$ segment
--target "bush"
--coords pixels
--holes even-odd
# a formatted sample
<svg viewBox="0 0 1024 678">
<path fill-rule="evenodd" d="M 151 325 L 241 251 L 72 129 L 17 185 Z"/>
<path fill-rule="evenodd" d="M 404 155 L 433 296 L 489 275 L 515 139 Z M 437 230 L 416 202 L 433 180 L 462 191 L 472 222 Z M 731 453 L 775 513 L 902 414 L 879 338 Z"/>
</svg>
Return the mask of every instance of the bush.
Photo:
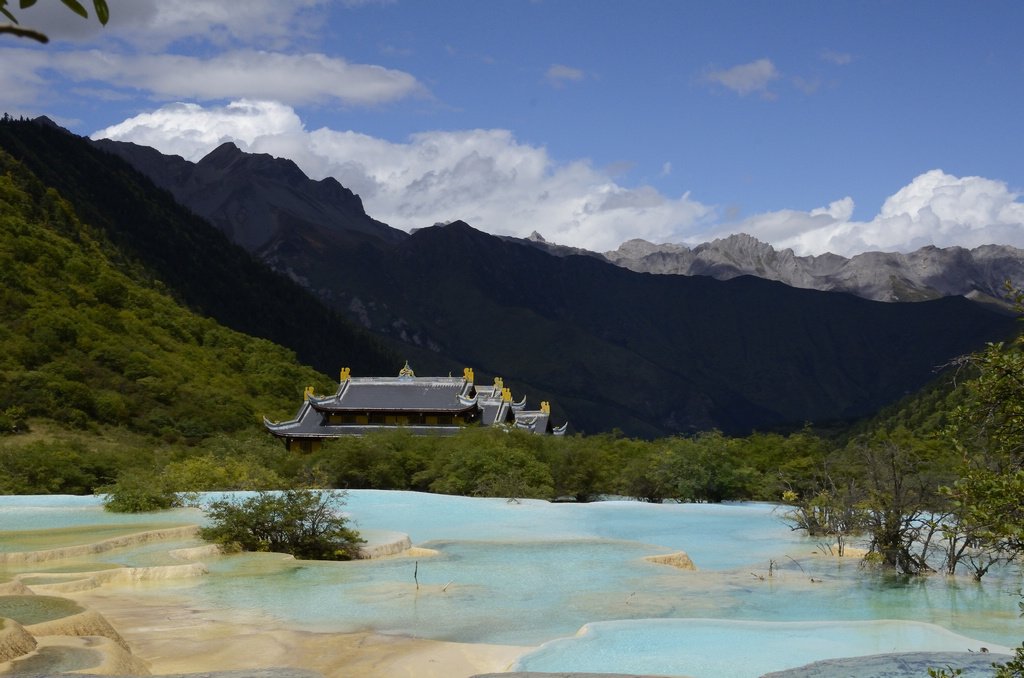
<svg viewBox="0 0 1024 678">
<path fill-rule="evenodd" d="M 0 434 L 27 432 L 28 428 L 26 421 L 26 412 L 24 408 L 19 406 L 12 406 L 1 412 L 0 413 Z"/>
<path fill-rule="evenodd" d="M 104 509 L 112 512 L 133 513 L 161 510 L 182 506 L 182 501 L 176 492 L 171 490 L 162 476 L 150 471 L 138 469 L 131 469 L 119 473 L 115 483 L 98 489 L 97 494 L 103 495 Z"/>
<path fill-rule="evenodd" d="M 249 551 L 287 553 L 301 559 L 314 560 L 349 560 L 358 556 L 358 544 L 364 542 L 357 532 L 347 527 L 347 521 L 341 514 L 345 493 L 337 491 L 290 490 L 278 493 L 262 491 L 246 499 L 215 501 L 205 511 L 214 524 L 199 531 L 201 538 L 229 547 Z"/>
</svg>

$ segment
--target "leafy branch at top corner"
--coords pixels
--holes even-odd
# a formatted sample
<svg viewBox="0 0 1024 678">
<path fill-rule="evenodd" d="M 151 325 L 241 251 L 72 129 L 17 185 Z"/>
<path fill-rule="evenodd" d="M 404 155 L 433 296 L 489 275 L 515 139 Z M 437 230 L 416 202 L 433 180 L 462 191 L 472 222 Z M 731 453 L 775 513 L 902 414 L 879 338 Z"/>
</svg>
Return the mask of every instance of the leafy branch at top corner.
<svg viewBox="0 0 1024 678">
<path fill-rule="evenodd" d="M 45 34 L 35 29 L 20 26 L 15 16 L 7 8 L 8 0 L 0 0 L 0 12 L 11 21 L 6 24 L 0 24 L 0 32 L 35 40 L 41 43 L 46 43 L 50 40 Z M 109 19 L 109 9 L 105 0 L 93 0 L 94 10 L 99 21 L 102 25 L 106 25 Z M 84 18 L 88 18 L 88 12 L 78 0 L 60 0 L 64 5 L 72 11 Z M 36 4 L 37 0 L 19 0 L 19 9 L 26 9 Z"/>
</svg>

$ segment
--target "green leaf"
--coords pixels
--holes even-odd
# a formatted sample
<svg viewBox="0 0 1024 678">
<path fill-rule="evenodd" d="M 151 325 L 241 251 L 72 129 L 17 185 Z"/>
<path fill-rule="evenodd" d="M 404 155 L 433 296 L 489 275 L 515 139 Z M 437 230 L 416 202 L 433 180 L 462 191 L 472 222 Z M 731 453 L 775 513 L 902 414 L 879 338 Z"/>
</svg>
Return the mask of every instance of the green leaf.
<svg viewBox="0 0 1024 678">
<path fill-rule="evenodd" d="M 94 0 L 94 6 L 98 19 L 102 25 L 106 25 L 109 19 L 109 9 L 105 0 Z"/>
<path fill-rule="evenodd" d="M 61 0 L 66 7 L 67 7 L 84 18 L 88 18 L 88 14 L 85 8 L 76 0 Z M 26 0 L 30 3 L 33 3 L 37 0 Z M 23 6 L 26 1 L 22 0 Z"/>
<path fill-rule="evenodd" d="M 19 7 L 23 9 L 30 7 L 35 4 L 37 0 L 20 0 Z"/>
</svg>

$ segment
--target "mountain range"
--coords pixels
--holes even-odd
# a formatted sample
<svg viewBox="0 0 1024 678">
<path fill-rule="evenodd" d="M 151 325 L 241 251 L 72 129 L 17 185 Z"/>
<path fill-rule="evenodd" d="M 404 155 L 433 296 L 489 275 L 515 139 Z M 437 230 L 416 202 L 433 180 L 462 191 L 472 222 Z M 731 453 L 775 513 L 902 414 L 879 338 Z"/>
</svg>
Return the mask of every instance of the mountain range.
<svg viewBox="0 0 1024 678">
<path fill-rule="evenodd" d="M 1024 285 L 1024 250 L 1009 246 L 987 245 L 968 250 L 961 247 L 940 248 L 927 246 L 910 253 L 888 252 L 868 252 L 849 258 L 827 253 L 819 256 L 797 256 L 790 248 L 780 251 L 746 234 L 736 234 L 691 248 L 674 244 L 656 245 L 643 240 L 629 240 L 616 250 L 602 253 L 608 261 L 635 271 L 661 274 L 706 275 L 721 280 L 747 275 L 778 281 L 794 287 L 851 293 L 864 298 L 888 302 L 919 301 L 947 296 L 963 296 L 980 301 L 1002 303 L 1006 293 L 1005 284 L 1008 280 L 1015 288 Z"/>
<path fill-rule="evenodd" d="M 868 299 L 887 302 L 919 301 L 957 295 L 988 303 L 1004 303 L 1006 281 L 1017 287 L 1024 286 L 1024 249 L 992 244 L 971 249 L 923 247 L 911 253 L 868 252 L 848 258 L 828 253 L 817 256 L 797 256 L 790 248 L 780 251 L 743 233 L 691 247 L 678 244 L 655 244 L 638 238 L 624 243 L 616 250 L 600 253 L 549 243 L 535 231 L 530 238 L 517 240 L 557 256 L 582 255 L 597 258 L 634 271 L 658 274 L 711 276 L 719 281 L 749 275 L 804 289 L 850 293 Z M 95 144 L 125 159 L 199 215 L 204 216 L 236 242 L 263 260 L 272 259 L 274 249 L 290 226 L 302 227 L 319 240 L 379 240 L 381 244 L 395 244 L 409 235 L 367 216 L 359 198 L 332 178 L 311 182 L 291 160 L 241 152 L 230 142 L 218 148 L 197 163 L 159 153 L 154 149 L 123 142 L 100 140 Z"/>
<path fill-rule="evenodd" d="M 213 232 L 308 291 L 311 298 L 352 318 L 422 373 L 454 372 L 470 365 L 481 377 L 502 376 L 516 394 L 552 401 L 554 419 L 569 420 L 572 430 L 590 433 L 619 429 L 632 436 L 655 437 L 716 428 L 731 433 L 867 415 L 926 384 L 952 358 L 1013 333 L 1015 319 L 958 295 L 913 303 L 881 303 L 850 294 L 804 289 L 748 275 L 670 275 L 639 272 L 611 263 L 612 256 L 557 247 L 537 237 L 524 240 L 491 236 L 459 221 L 404 233 L 366 216 L 359 198 L 332 179 L 310 181 L 291 161 L 243 152 L 228 143 L 195 164 L 129 143 L 87 141 L 47 125 L 25 123 L 39 131 L 27 132 L 12 123 L 0 143 L 15 147 L 60 193 L 98 217 L 120 209 L 116 191 L 90 197 L 77 178 L 86 173 L 123 178 L 120 193 L 165 189 L 181 213 L 162 203 L 166 219 L 158 225 L 141 213 L 128 220 L 103 219 L 113 241 L 127 243 L 140 262 L 185 285 L 193 268 L 202 269 L 206 286 L 233 286 L 243 298 L 253 272 L 234 255 L 206 253 Z M 291 318 L 274 340 L 291 347 L 313 334 L 326 349 L 320 310 Z M 338 344 L 333 355 L 318 354 L 318 365 L 334 360 L 327 373 L 348 365 L 354 374 L 397 373 L 397 369 L 362 364 Z M 753 252 L 742 264 L 769 256 L 753 239 L 734 238 Z M 214 304 L 206 304 L 206 313 L 232 316 Z M 160 247 L 146 247 L 147 237 L 160 240 Z M 124 159 L 138 172 L 130 179 Z M 632 242 L 632 253 L 646 249 Z"/>
</svg>

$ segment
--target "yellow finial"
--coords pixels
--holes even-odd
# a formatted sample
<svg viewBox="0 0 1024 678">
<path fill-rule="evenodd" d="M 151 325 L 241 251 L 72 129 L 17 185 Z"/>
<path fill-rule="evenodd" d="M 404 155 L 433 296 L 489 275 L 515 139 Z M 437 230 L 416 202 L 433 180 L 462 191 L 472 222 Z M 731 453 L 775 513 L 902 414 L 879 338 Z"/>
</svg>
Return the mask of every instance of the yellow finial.
<svg viewBox="0 0 1024 678">
<path fill-rule="evenodd" d="M 494 384 L 495 388 L 499 390 L 503 388 L 503 379 L 500 377 L 495 377 L 494 382 Z"/>
<path fill-rule="evenodd" d="M 502 388 L 501 393 L 503 402 L 511 402 L 512 396 L 511 389 L 507 388 Z"/>
<path fill-rule="evenodd" d="M 414 372 L 409 365 L 408 361 L 406 361 L 405 366 L 400 370 L 399 374 L 399 378 L 410 379 L 416 376 L 415 375 Z"/>
<path fill-rule="evenodd" d="M 550 414 L 550 405 L 548 401 L 542 401 L 541 404 L 541 412 L 545 413 L 546 414 Z"/>
<path fill-rule="evenodd" d="M 345 367 L 340 369 L 340 382 L 347 382 L 350 378 L 350 367 Z"/>
<path fill-rule="evenodd" d="M 472 368 L 466 367 L 464 370 L 464 379 L 469 382 L 474 382 L 474 372 Z"/>
<path fill-rule="evenodd" d="M 304 400 L 307 401 L 314 395 L 314 386 L 309 386 L 304 389 Z"/>
</svg>

